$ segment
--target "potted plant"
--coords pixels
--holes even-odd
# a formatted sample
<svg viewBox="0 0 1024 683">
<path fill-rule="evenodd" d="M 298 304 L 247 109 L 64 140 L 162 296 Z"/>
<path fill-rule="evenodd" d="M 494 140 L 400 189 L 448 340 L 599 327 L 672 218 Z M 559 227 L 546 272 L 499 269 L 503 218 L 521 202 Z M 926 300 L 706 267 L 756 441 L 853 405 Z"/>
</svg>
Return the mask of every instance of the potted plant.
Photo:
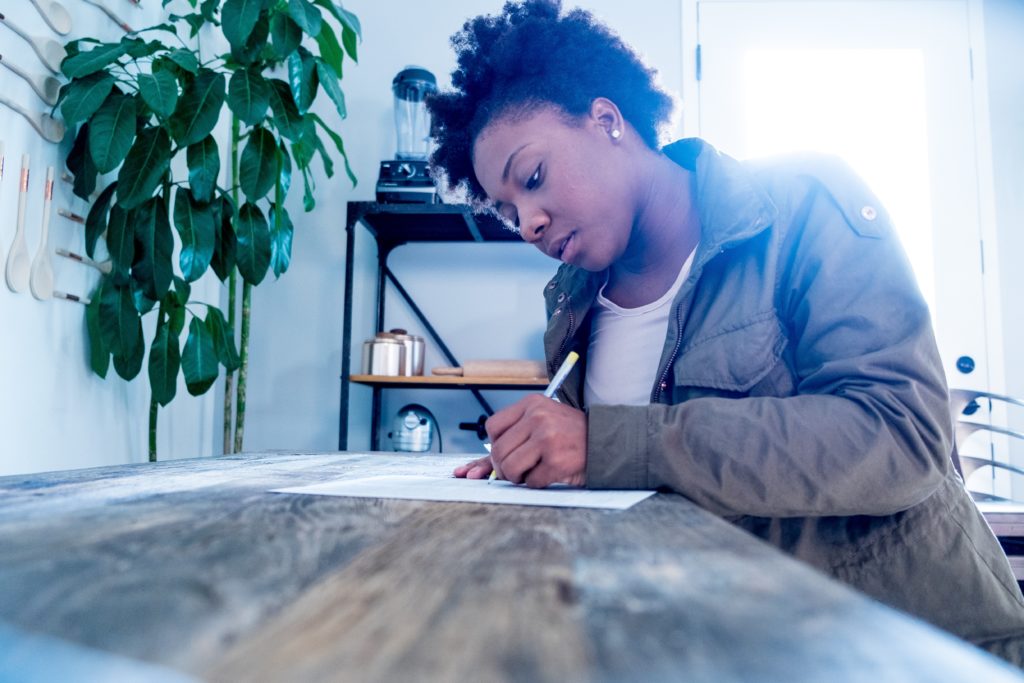
<svg viewBox="0 0 1024 683">
<path fill-rule="evenodd" d="M 355 183 L 341 136 L 310 107 L 320 93 L 326 93 L 340 119 L 347 115 L 341 80 L 344 56 L 356 61 L 361 31 L 357 17 L 330 0 L 176 0 L 184 13 L 170 13 L 167 22 L 129 35 L 114 43 L 85 38 L 69 42 L 62 70 L 71 81 L 62 88 L 59 106 L 68 126 L 79 126 L 66 164 L 74 176 L 74 192 L 85 199 L 94 195 L 101 175 L 116 172 L 116 178 L 103 187 L 86 216 L 86 251 L 91 257 L 103 236 L 113 269 L 98 282 L 86 312 L 92 371 L 105 378 L 112 361 L 116 374 L 129 381 L 140 373 L 147 348 L 150 391 L 149 460 L 156 460 L 157 411 L 174 399 L 180 372 L 191 395 L 204 394 L 226 369 L 224 453 L 240 451 L 244 432 L 245 395 L 251 288 L 261 283 L 270 269 L 279 277 L 289 266 L 294 227 L 284 204 L 295 170 L 302 175 L 304 210 L 315 208 L 312 162 L 318 155 L 329 178 L 335 165 L 324 137 L 338 152 L 351 183 Z M 228 315 L 214 303 L 193 300 L 190 285 L 211 268 L 228 287 Z M 221 31 L 229 48 L 222 54 L 206 54 L 199 33 L 207 28 Z M 213 132 L 226 110 L 232 122 L 225 155 Z M 146 342 L 142 322 L 147 315 L 157 318 L 151 339 Z M 230 186 L 218 185 L 222 163 L 229 163 Z M 240 278 L 242 312 L 235 316 Z M 232 390 L 232 372 L 239 371 L 237 393 Z M 172 259 L 176 234 L 180 244 L 179 258 Z M 232 423 L 232 396 L 237 400 L 237 417 Z M 175 167 L 188 169 L 176 178 Z"/>
</svg>

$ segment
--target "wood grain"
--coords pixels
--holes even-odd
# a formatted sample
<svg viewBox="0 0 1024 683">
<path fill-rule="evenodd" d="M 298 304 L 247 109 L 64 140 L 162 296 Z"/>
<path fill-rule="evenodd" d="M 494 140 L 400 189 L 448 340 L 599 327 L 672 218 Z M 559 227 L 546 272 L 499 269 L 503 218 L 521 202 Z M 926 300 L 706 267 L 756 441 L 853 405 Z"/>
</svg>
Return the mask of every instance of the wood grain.
<svg viewBox="0 0 1024 683">
<path fill-rule="evenodd" d="M 268 489 L 458 461 L 439 457 L 386 454 L 260 454 L 0 479 L 0 620 L 18 628 L 217 681 L 599 681 L 642 680 L 733 681 L 1024 680 L 1000 662 L 940 632 L 857 595 L 675 495 L 660 494 L 623 512 L 270 494 Z"/>
</svg>

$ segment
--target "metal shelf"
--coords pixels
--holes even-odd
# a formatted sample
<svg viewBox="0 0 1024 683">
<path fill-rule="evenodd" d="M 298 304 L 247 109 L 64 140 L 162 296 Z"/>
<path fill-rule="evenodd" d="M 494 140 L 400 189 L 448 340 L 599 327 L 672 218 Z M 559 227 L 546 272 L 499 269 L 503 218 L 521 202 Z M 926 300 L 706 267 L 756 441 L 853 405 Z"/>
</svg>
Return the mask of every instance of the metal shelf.
<svg viewBox="0 0 1024 683">
<path fill-rule="evenodd" d="M 489 390 L 543 388 L 547 386 L 548 382 L 546 378 L 433 376 L 396 376 L 352 375 L 349 380 L 355 383 L 384 388 L 418 388 L 455 389 L 472 387 Z"/>
</svg>

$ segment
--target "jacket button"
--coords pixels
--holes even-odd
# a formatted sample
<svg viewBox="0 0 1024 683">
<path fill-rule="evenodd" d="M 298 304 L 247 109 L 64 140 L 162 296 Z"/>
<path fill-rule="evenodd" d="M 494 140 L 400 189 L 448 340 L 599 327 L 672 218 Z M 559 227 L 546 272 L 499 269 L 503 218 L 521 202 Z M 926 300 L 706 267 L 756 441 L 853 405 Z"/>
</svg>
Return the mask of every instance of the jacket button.
<svg viewBox="0 0 1024 683">
<path fill-rule="evenodd" d="M 877 215 L 877 212 L 875 208 L 869 205 L 863 207 L 860 212 L 862 217 L 863 218 L 868 221 L 872 221 L 876 219 Z"/>
<path fill-rule="evenodd" d="M 666 390 L 668 387 L 668 383 L 664 381 L 660 383 L 660 387 L 662 391 Z"/>
<path fill-rule="evenodd" d="M 552 280 L 548 284 L 547 288 L 550 290 L 555 288 L 556 286 L 556 281 Z"/>
<path fill-rule="evenodd" d="M 564 301 L 567 295 L 563 292 L 558 295 L 557 300 L 560 303 Z"/>
</svg>

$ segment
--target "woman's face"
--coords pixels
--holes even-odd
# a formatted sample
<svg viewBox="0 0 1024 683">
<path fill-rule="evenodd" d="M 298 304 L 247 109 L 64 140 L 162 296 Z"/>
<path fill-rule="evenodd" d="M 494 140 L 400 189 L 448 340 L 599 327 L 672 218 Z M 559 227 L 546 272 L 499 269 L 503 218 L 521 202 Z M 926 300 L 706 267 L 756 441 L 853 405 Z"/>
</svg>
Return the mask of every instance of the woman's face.
<svg viewBox="0 0 1024 683">
<path fill-rule="evenodd" d="M 624 253 L 631 233 L 636 202 L 630 195 L 630 175 L 621 137 L 613 138 L 610 130 L 622 123 L 586 114 L 577 121 L 567 121 L 565 115 L 552 107 L 543 107 L 530 114 L 496 120 L 483 129 L 473 144 L 473 165 L 476 176 L 498 212 L 519 227 L 524 240 L 536 246 L 551 257 L 595 272 L 606 269 Z"/>
</svg>

